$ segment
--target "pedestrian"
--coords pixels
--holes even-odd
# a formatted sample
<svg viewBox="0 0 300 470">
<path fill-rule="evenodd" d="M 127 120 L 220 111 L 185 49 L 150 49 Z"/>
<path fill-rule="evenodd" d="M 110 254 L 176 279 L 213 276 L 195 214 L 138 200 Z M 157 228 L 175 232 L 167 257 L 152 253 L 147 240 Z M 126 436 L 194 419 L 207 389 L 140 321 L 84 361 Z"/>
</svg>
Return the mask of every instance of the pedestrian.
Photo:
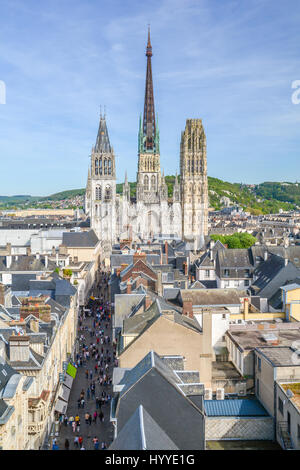
<svg viewBox="0 0 300 470">
<path fill-rule="evenodd" d="M 75 433 L 77 424 L 76 421 L 73 421 L 72 423 L 72 427 L 73 433 Z"/>
<path fill-rule="evenodd" d="M 93 414 L 93 422 L 96 424 L 98 413 L 97 415 L 97 411 L 96 410 Z"/>
<path fill-rule="evenodd" d="M 101 409 L 100 410 L 98 414 L 99 418 L 101 422 L 104 422 L 104 415 Z"/>
<path fill-rule="evenodd" d="M 82 398 L 80 403 L 82 408 L 84 409 L 85 400 Z"/>
<path fill-rule="evenodd" d="M 67 439 L 65 439 L 65 446 L 64 444 L 65 450 L 69 450 L 69 440 Z"/>
<path fill-rule="evenodd" d="M 79 437 L 77 436 L 75 436 L 74 441 L 74 447 L 78 449 L 79 447 Z"/>
<path fill-rule="evenodd" d="M 88 421 L 89 425 L 91 425 L 92 421 L 92 416 L 93 415 L 89 414 Z"/>
<path fill-rule="evenodd" d="M 83 444 L 83 440 L 82 435 L 81 437 L 80 435 L 78 440 L 80 448 L 81 448 Z"/>
<path fill-rule="evenodd" d="M 99 441 L 97 437 L 95 436 L 93 440 L 94 448 L 94 450 L 98 450 L 99 448 Z"/>
</svg>

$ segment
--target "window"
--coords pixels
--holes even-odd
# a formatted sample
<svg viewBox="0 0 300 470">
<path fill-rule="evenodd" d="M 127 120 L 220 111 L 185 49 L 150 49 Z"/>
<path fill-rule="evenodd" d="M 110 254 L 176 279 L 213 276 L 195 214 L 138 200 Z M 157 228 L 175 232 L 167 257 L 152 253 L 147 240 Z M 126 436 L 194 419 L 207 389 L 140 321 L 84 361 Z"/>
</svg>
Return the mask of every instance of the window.
<svg viewBox="0 0 300 470">
<path fill-rule="evenodd" d="M 244 283 L 245 286 L 249 286 L 250 285 L 249 280 L 245 280 Z"/>
<path fill-rule="evenodd" d="M 96 195 L 95 193 L 96 200 L 101 200 L 102 195 L 102 191 L 100 186 L 97 186 L 96 189 Z"/>
<path fill-rule="evenodd" d="M 99 174 L 102 175 L 102 159 L 100 159 L 99 162 Z"/>
<path fill-rule="evenodd" d="M 155 175 L 152 175 L 151 180 L 151 185 L 152 189 L 155 189 L 156 185 L 156 180 Z"/>
<path fill-rule="evenodd" d="M 258 370 L 261 371 L 261 358 L 258 357 Z"/>
<path fill-rule="evenodd" d="M 95 175 L 98 175 L 98 159 L 96 159 L 95 162 Z"/>
<path fill-rule="evenodd" d="M 106 186 L 105 191 L 105 200 L 108 201 L 111 199 L 111 190 L 110 186 Z"/>
<path fill-rule="evenodd" d="M 112 168 L 111 163 L 111 159 L 109 159 L 108 162 L 108 174 L 111 175 Z"/>
<path fill-rule="evenodd" d="M 104 159 L 104 175 L 107 175 L 107 161 L 108 160 Z"/>
<path fill-rule="evenodd" d="M 229 277 L 229 269 L 224 269 L 224 277 Z"/>
<path fill-rule="evenodd" d="M 259 379 L 257 379 L 256 384 L 257 396 L 259 396 L 260 392 L 260 390 L 259 385 L 260 387 Z"/>
<path fill-rule="evenodd" d="M 145 174 L 144 181 L 144 190 L 147 191 L 149 190 L 149 177 L 146 175 Z"/>
<path fill-rule="evenodd" d="M 205 277 L 208 278 L 210 277 L 210 270 L 205 270 Z"/>
</svg>

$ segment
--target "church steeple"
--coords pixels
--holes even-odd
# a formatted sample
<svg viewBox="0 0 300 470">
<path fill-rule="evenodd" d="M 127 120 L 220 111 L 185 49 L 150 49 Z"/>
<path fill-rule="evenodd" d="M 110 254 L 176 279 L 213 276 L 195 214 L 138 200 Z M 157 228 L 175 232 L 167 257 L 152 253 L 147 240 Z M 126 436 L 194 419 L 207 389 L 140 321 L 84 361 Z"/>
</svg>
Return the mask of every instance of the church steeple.
<svg viewBox="0 0 300 470">
<path fill-rule="evenodd" d="M 150 37 L 150 26 L 148 29 L 148 38 L 146 50 L 147 63 L 146 78 L 145 91 L 144 110 L 142 131 L 142 135 L 143 149 L 139 150 L 155 152 L 157 151 L 156 146 L 157 142 L 157 138 L 155 116 L 154 95 L 153 90 L 152 67 L 151 61 L 152 53 L 152 47 Z"/>
<path fill-rule="evenodd" d="M 98 132 L 96 141 L 95 152 L 100 153 L 110 153 L 112 150 L 109 139 L 107 127 L 106 122 L 106 117 L 104 113 L 104 115 L 100 114 L 100 120 Z"/>
</svg>

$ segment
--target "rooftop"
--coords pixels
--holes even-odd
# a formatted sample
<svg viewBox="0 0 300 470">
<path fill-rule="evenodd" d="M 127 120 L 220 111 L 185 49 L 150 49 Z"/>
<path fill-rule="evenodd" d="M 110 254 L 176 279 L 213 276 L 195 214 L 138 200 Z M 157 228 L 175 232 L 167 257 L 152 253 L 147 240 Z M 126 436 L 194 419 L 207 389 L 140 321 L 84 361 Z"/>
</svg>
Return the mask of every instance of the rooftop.
<svg viewBox="0 0 300 470">
<path fill-rule="evenodd" d="M 293 328 L 276 328 L 276 324 L 274 323 L 275 328 L 269 329 L 245 329 L 235 330 L 231 329 L 226 333 L 238 347 L 242 350 L 247 350 L 261 347 L 265 349 L 265 347 L 270 346 L 270 350 L 276 346 L 284 346 L 289 347 L 295 341 L 300 339 L 300 325 Z M 266 334 L 272 334 L 272 337 L 267 336 Z M 273 342 L 273 347 L 269 344 Z"/>
<path fill-rule="evenodd" d="M 300 382 L 298 381 L 296 382 L 282 383 L 280 384 L 283 389 L 286 393 L 287 395 L 299 411 L 300 413 Z M 292 397 L 290 393 L 291 391 L 292 393 Z M 290 392 L 288 392 L 289 389 Z"/>
<path fill-rule="evenodd" d="M 299 356 L 293 348 L 289 347 L 283 347 L 269 347 L 257 348 L 258 353 L 262 355 L 269 362 L 275 367 L 290 366 L 295 366 L 299 365 Z M 298 362 L 296 361 L 298 357 Z M 296 357 L 294 356 L 296 353 Z"/>
</svg>

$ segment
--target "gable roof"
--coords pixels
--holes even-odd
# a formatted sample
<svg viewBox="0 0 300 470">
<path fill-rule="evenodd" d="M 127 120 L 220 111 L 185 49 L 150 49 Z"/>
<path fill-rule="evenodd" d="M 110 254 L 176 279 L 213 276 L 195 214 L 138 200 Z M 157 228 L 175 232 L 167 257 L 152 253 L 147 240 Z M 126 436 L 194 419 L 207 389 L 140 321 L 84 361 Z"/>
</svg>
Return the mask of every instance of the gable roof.
<svg viewBox="0 0 300 470">
<path fill-rule="evenodd" d="M 169 437 L 174 444 L 181 450 L 190 449 L 204 449 L 204 426 L 203 413 L 181 389 L 179 385 L 183 385 L 181 379 L 159 358 L 155 352 L 151 351 L 130 371 L 126 371 L 123 377 L 124 389 L 120 392 L 116 407 L 116 414 L 119 432 L 120 432 L 136 409 L 137 404 L 142 405 L 158 425 Z M 183 423 L 188 423 L 188 426 L 183 426 Z"/>
<path fill-rule="evenodd" d="M 127 422 L 109 448 L 109 450 L 178 450 L 178 448 L 175 444 L 145 409 L 141 404 L 139 406 Z"/>
<path fill-rule="evenodd" d="M 90 231 L 76 232 L 63 232 L 62 244 L 67 247 L 72 247 L 91 248 L 96 246 L 99 242 L 99 240 L 94 230 L 92 228 Z"/>
</svg>

